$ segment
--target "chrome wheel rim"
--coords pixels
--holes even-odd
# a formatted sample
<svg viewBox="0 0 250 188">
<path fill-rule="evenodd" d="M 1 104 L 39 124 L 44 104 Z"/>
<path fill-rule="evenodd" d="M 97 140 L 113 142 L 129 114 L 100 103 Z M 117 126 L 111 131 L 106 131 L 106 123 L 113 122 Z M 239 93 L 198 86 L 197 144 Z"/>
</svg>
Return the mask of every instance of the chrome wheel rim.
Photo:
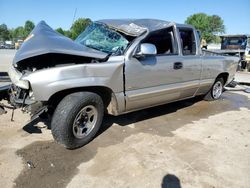
<svg viewBox="0 0 250 188">
<path fill-rule="evenodd" d="M 222 94 L 223 86 L 221 82 L 219 81 L 218 81 L 214 84 L 213 89 L 212 95 L 214 99 L 218 99 L 221 95 Z"/>
<path fill-rule="evenodd" d="M 73 133 L 75 137 L 81 139 L 87 136 L 92 131 L 96 124 L 97 120 L 97 115 L 98 115 L 96 107 L 95 107 L 92 105 L 88 105 L 81 109 L 79 113 L 77 115 L 73 123 Z"/>
</svg>

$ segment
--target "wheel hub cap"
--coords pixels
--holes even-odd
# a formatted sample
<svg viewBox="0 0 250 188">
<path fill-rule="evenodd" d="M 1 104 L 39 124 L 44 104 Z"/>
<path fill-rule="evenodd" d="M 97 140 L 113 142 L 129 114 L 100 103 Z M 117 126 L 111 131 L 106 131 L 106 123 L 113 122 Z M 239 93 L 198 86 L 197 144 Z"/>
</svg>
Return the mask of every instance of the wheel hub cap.
<svg viewBox="0 0 250 188">
<path fill-rule="evenodd" d="M 80 139 L 85 137 L 92 131 L 95 126 L 97 119 L 97 110 L 94 106 L 90 105 L 89 105 L 87 106 L 86 106 L 80 110 L 75 119 L 73 125 L 73 133 L 75 137 Z"/>
<path fill-rule="evenodd" d="M 222 83 L 218 81 L 218 82 L 215 83 L 213 87 L 213 92 L 212 92 L 214 100 L 215 99 L 217 99 L 221 96 L 223 88 Z"/>
</svg>

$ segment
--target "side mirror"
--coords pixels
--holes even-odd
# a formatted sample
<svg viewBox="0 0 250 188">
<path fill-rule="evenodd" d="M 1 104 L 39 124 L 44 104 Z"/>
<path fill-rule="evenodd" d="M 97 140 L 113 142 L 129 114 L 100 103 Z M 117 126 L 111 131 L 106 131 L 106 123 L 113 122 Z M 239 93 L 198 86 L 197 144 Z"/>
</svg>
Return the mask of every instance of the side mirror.
<svg viewBox="0 0 250 188">
<path fill-rule="evenodd" d="M 140 43 L 139 50 L 140 51 L 135 54 L 135 57 L 142 57 L 146 55 L 155 55 L 157 54 L 157 50 L 155 45 L 154 44 L 146 43 L 142 43 L 141 45 Z"/>
</svg>

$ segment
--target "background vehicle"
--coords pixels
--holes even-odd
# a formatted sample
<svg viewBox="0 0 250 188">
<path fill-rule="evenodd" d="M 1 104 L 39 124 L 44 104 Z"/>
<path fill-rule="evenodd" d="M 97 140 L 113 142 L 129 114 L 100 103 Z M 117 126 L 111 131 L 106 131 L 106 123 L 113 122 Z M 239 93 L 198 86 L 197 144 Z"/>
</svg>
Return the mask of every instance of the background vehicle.
<svg viewBox="0 0 250 188">
<path fill-rule="evenodd" d="M 14 45 L 12 41 L 5 41 L 4 48 L 7 49 L 14 49 Z"/>
<path fill-rule="evenodd" d="M 230 82 L 234 76 L 239 58 L 228 56 L 220 56 L 215 53 L 200 50 L 199 36 L 193 26 L 159 20 L 149 19 L 127 19 L 125 20 L 101 20 L 93 23 L 74 41 L 54 31 L 44 22 L 40 22 L 32 32 L 28 40 L 26 40 L 16 54 L 9 75 L 13 84 L 10 89 L 10 103 L 15 107 L 20 107 L 25 111 L 30 112 L 33 120 L 38 117 L 47 115 L 52 116 L 51 128 L 54 139 L 69 149 L 77 148 L 86 144 L 94 138 L 102 123 L 104 112 L 116 115 L 122 114 L 162 104 L 193 97 L 202 94 L 206 100 L 216 100 L 221 96 L 224 85 Z"/>
<path fill-rule="evenodd" d="M 4 42 L 2 41 L 0 41 L 0 49 L 4 49 Z"/>
<path fill-rule="evenodd" d="M 238 55 L 240 58 L 240 68 L 243 70 L 248 68 L 247 62 L 249 62 L 250 61 L 245 58 L 248 57 L 249 59 L 247 52 L 249 48 L 250 44 L 250 36 L 248 35 L 222 35 L 221 38 L 221 50 L 219 53 L 231 55 Z"/>
</svg>

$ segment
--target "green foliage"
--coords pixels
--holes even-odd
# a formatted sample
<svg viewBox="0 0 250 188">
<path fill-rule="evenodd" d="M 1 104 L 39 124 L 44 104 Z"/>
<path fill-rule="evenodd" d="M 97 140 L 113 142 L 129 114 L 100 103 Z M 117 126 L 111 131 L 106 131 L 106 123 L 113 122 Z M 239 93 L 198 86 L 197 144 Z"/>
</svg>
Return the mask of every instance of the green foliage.
<svg viewBox="0 0 250 188">
<path fill-rule="evenodd" d="M 70 38 L 74 40 L 75 39 L 77 38 L 79 34 L 83 32 L 88 25 L 91 25 L 89 24 L 93 22 L 90 19 L 86 18 L 80 18 L 74 22 L 71 27 L 70 30 L 64 30 L 60 27 L 55 30 L 59 33 L 60 33 L 65 36 Z"/>
<path fill-rule="evenodd" d="M 14 29 L 8 29 L 6 24 L 1 24 L 0 27 L 0 40 L 4 40 L 2 41 L 8 40 L 17 41 L 18 39 L 22 39 L 22 40 L 26 38 L 33 29 L 35 26 L 33 22 L 28 20 L 25 23 L 24 27 L 22 26 L 20 26 Z"/>
<path fill-rule="evenodd" d="M 20 26 L 15 29 L 11 31 L 11 38 L 15 40 L 21 39 L 25 39 L 26 37 L 26 33 L 24 27 Z"/>
<path fill-rule="evenodd" d="M 19 39 L 20 39 L 24 40 L 30 33 L 34 28 L 35 26 L 33 22 L 29 20 L 27 20 L 24 25 L 25 26 L 20 26 L 16 28 L 10 29 L 9 30 L 6 24 L 1 24 L 0 27 L 0 41 L 10 40 L 15 41 L 16 41 Z M 92 23 L 92 21 L 88 18 L 80 18 L 74 22 L 71 27 L 70 30 L 63 30 L 61 27 L 56 29 L 56 31 L 74 40 L 75 39 L 76 39 L 78 35 L 84 31 L 86 27 Z"/>
<path fill-rule="evenodd" d="M 193 25 L 195 28 L 201 32 L 201 36 L 208 42 L 216 41 L 216 35 L 218 35 L 220 33 L 224 33 L 225 31 L 224 20 L 223 22 L 222 18 L 217 15 L 214 15 L 210 16 L 204 13 L 196 13 L 198 14 L 194 14 L 188 17 L 185 23 Z"/>
<path fill-rule="evenodd" d="M 9 39 L 9 31 L 6 24 L 1 24 L 0 27 L 0 41 L 10 40 Z"/>
<path fill-rule="evenodd" d="M 213 41 L 215 43 L 220 44 L 221 42 L 221 37 L 217 36 L 216 35 Z"/>
<path fill-rule="evenodd" d="M 79 19 L 75 21 L 72 25 L 70 29 L 71 36 L 69 36 L 73 39 L 76 39 L 78 35 L 84 31 L 86 27 L 92 23 L 92 21 L 88 18 L 79 18 Z"/>
<path fill-rule="evenodd" d="M 28 19 L 25 23 L 24 28 L 25 37 L 27 37 L 32 30 L 33 30 L 35 26 L 33 22 L 29 20 Z"/>
<path fill-rule="evenodd" d="M 60 27 L 56 29 L 57 32 L 67 37 L 71 38 L 72 35 L 70 31 L 68 30 L 64 30 Z"/>
<path fill-rule="evenodd" d="M 67 31 L 64 31 L 64 35 L 67 37 L 71 38 L 72 40 L 72 34 L 69 30 L 65 30 Z"/>
<path fill-rule="evenodd" d="M 57 32 L 63 35 L 65 34 L 65 31 L 60 27 L 56 29 Z"/>
</svg>

